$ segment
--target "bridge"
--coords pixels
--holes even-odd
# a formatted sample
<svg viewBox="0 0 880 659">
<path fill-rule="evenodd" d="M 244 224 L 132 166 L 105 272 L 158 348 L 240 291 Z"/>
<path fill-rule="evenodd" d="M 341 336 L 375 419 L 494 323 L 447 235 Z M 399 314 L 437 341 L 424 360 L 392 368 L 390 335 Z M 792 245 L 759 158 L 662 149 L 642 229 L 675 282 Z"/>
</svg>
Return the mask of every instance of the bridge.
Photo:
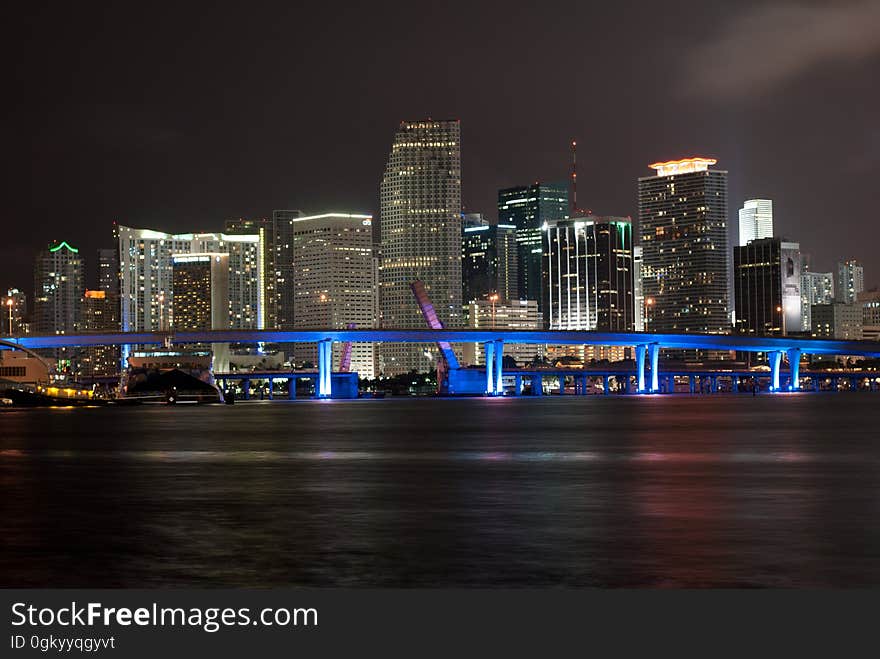
<svg viewBox="0 0 880 659">
<path fill-rule="evenodd" d="M 770 369 L 770 390 L 781 391 L 782 357 L 787 356 L 790 371 L 789 390 L 800 389 L 800 363 L 802 355 L 840 355 L 880 358 L 880 342 L 781 337 L 703 334 L 668 334 L 633 332 L 605 332 L 550 330 L 438 329 L 317 329 L 294 330 L 224 330 L 169 332 L 122 332 L 10 337 L 0 337 L 0 349 L 3 345 L 32 350 L 57 348 L 120 345 L 166 345 L 204 343 L 318 343 L 317 396 L 331 397 L 332 368 L 330 347 L 332 342 L 451 343 L 484 343 L 487 364 L 485 370 L 460 369 L 449 372 L 449 393 L 480 393 L 502 395 L 503 352 L 505 344 L 588 345 L 635 347 L 636 391 L 640 393 L 660 392 L 659 354 L 661 349 L 689 349 L 767 353 Z M 646 357 L 651 367 L 646 369 Z"/>
</svg>

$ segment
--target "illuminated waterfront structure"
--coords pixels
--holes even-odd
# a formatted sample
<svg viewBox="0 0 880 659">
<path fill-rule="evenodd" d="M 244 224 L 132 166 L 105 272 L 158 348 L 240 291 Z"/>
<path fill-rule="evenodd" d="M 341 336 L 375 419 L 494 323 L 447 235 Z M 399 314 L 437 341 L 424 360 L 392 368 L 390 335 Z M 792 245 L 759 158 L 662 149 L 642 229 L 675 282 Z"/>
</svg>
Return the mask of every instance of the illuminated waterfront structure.
<svg viewBox="0 0 880 659">
<path fill-rule="evenodd" d="M 380 305 L 382 326 L 390 328 L 423 328 L 424 320 L 409 288 L 414 280 L 422 281 L 444 327 L 453 328 L 462 326 L 461 215 L 461 161 L 460 122 L 456 120 L 402 121 L 395 135 L 380 187 L 380 234 L 381 238 Z M 436 345 L 413 346 L 389 344 L 381 347 L 381 371 L 388 375 L 433 369 Z"/>
<path fill-rule="evenodd" d="M 478 214 L 464 215 L 462 242 L 462 266 L 463 300 L 466 304 L 475 300 L 486 299 L 491 295 L 497 295 L 499 300 L 517 299 L 517 250 L 515 228 L 511 225 L 491 225 Z"/>
<path fill-rule="evenodd" d="M 802 332 L 801 267 L 801 257 L 799 244 L 775 238 L 751 240 L 746 246 L 734 247 L 734 268 L 736 327 L 739 332 L 764 335 Z"/>
<path fill-rule="evenodd" d="M 860 262 L 853 260 L 838 263 L 837 270 L 835 297 L 835 301 L 845 303 L 854 303 L 860 293 L 864 291 L 864 268 Z"/>
<path fill-rule="evenodd" d="M 739 246 L 745 246 L 751 241 L 773 237 L 773 201 L 768 199 L 752 199 L 746 201 L 739 211 Z"/>
<path fill-rule="evenodd" d="M 639 202 L 640 240 L 643 251 L 643 282 L 645 298 L 654 300 L 650 310 L 649 329 L 657 332 L 710 333 L 725 333 L 729 331 L 728 241 L 727 230 L 727 171 L 710 169 L 717 161 L 704 157 L 650 164 L 656 175 L 638 179 Z"/>
<path fill-rule="evenodd" d="M 516 294 L 511 294 L 511 299 L 536 300 L 542 313 L 546 314 L 543 308 L 542 278 L 543 258 L 543 246 L 542 227 L 546 221 L 565 219 L 569 214 L 569 195 L 567 183 L 535 183 L 534 185 L 514 187 L 498 190 L 498 224 L 514 226 L 517 246 L 517 279 Z"/>
<path fill-rule="evenodd" d="M 97 332 L 118 331 L 120 326 L 119 319 L 119 303 L 118 294 L 112 291 L 102 289 L 85 291 L 82 303 L 82 322 L 83 330 L 89 332 Z M 90 346 L 82 350 L 79 356 L 79 373 L 88 376 L 109 376 L 116 375 L 119 371 L 120 359 L 120 350 L 118 346 Z M 103 271 L 99 270 L 99 283 L 110 285 L 119 278 L 102 279 Z"/>
<path fill-rule="evenodd" d="M 862 308 L 862 330 L 863 340 L 880 341 L 880 291 L 874 290 L 875 291 L 863 292 L 858 295 L 856 304 Z"/>
<path fill-rule="evenodd" d="M 98 290 L 107 292 L 118 297 L 120 283 L 119 278 L 119 252 L 117 247 L 98 249 Z"/>
<path fill-rule="evenodd" d="M 373 256 L 372 217 L 366 214 L 336 213 L 326 213 L 317 215 L 297 217 L 291 221 L 291 240 L 293 299 L 293 323 L 295 329 L 321 327 L 344 329 L 348 327 L 371 328 L 376 326 L 378 314 L 378 274 Z M 351 345 L 350 368 L 363 378 L 375 378 L 375 349 L 371 343 L 356 343 Z M 313 344 L 299 344 L 294 351 L 294 359 L 298 365 L 305 361 L 316 363 L 317 347 Z M 334 364 L 339 365 L 344 345 L 338 343 L 333 346 L 331 356 Z"/>
<path fill-rule="evenodd" d="M 829 304 L 823 304 L 813 305 L 811 311 L 812 320 L 811 337 L 822 338 L 850 341 L 859 341 L 863 339 L 862 325 L 863 321 L 863 310 L 862 305 L 836 302 Z M 838 354 L 849 354 L 844 351 Z"/>
<path fill-rule="evenodd" d="M 157 330 L 170 327 L 174 317 L 174 304 L 172 284 L 172 256 L 199 253 L 217 253 L 228 254 L 229 280 L 228 327 L 236 329 L 260 329 L 266 325 L 262 304 L 263 298 L 262 253 L 260 234 L 187 233 L 183 234 L 170 234 L 144 229 L 118 226 L 121 279 L 120 301 L 122 326 L 125 331 Z"/>
<path fill-rule="evenodd" d="M 172 255 L 172 291 L 176 306 L 169 329 L 183 331 L 221 329 L 229 328 L 229 255 L 225 253 L 186 253 Z"/>
<path fill-rule="evenodd" d="M 32 328 L 35 333 L 44 334 L 70 334 L 81 328 L 81 303 L 84 291 L 84 265 L 78 249 L 63 241 L 53 244 L 38 254 L 35 261 Z"/>
<path fill-rule="evenodd" d="M 811 309 L 813 305 L 822 304 L 832 304 L 835 295 L 834 276 L 833 272 L 813 272 L 809 270 L 805 261 L 802 273 L 801 295 L 802 317 L 802 327 L 804 331 L 810 331 L 812 327 Z"/>
<path fill-rule="evenodd" d="M 543 320 L 535 300 L 513 300 L 505 302 L 497 302 L 483 299 L 471 301 L 468 305 L 468 326 L 473 329 L 534 330 L 541 329 Z M 505 354 L 510 356 L 521 366 L 529 364 L 536 358 L 542 358 L 546 355 L 544 345 L 511 344 Z M 485 346 L 481 343 L 466 343 L 463 349 L 463 360 L 465 364 L 485 365 Z"/>
</svg>

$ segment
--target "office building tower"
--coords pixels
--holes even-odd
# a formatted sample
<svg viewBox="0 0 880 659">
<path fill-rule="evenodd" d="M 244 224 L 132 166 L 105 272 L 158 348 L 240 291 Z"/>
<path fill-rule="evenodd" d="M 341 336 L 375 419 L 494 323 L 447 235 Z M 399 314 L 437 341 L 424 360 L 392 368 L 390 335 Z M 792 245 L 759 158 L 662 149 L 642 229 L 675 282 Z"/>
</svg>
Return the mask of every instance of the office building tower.
<svg viewBox="0 0 880 659">
<path fill-rule="evenodd" d="M 29 329 L 28 317 L 27 296 L 24 292 L 16 288 L 9 288 L 3 300 L 3 305 L 1 310 L 3 318 L 0 325 L 7 336 L 16 336 L 28 333 Z"/>
<path fill-rule="evenodd" d="M 84 291 L 84 265 L 78 249 L 65 242 L 60 242 L 52 245 L 38 254 L 35 261 L 34 277 L 33 332 L 37 334 L 70 334 L 80 329 L 81 311 L 81 303 Z"/>
<path fill-rule="evenodd" d="M 498 190 L 498 223 L 504 225 L 510 225 L 515 227 L 517 247 L 517 290 L 514 298 L 538 301 L 540 311 L 546 316 L 543 306 L 542 279 L 543 257 L 542 247 L 543 243 L 542 228 L 545 222 L 564 219 L 569 216 L 569 195 L 567 183 L 536 183 L 530 186 L 520 186 Z"/>
<path fill-rule="evenodd" d="M 642 260 L 643 258 L 641 246 L 633 246 L 633 284 L 634 320 L 634 330 L 638 332 L 642 332 L 646 331 L 645 323 L 646 307 L 646 301 L 644 295 L 642 280 Z"/>
<path fill-rule="evenodd" d="M 300 210 L 274 210 L 272 214 L 272 223 L 271 236 L 275 278 L 274 283 L 274 304 L 270 303 L 271 313 L 274 318 L 274 327 L 280 329 L 294 329 L 294 303 L 292 242 L 293 228 L 293 223 L 296 219 L 305 216 Z"/>
<path fill-rule="evenodd" d="M 97 250 L 98 254 L 98 290 L 107 292 L 117 296 L 119 292 L 119 255 L 118 248 L 113 248 L 103 248 Z"/>
<path fill-rule="evenodd" d="M 830 272 L 812 272 L 807 269 L 802 272 L 801 296 L 802 318 L 802 329 L 809 332 L 812 328 L 811 310 L 813 305 L 822 304 L 829 304 L 833 301 L 835 292 L 834 281 L 834 274 Z"/>
<path fill-rule="evenodd" d="M 739 246 L 746 246 L 750 241 L 773 237 L 773 201 L 768 199 L 752 199 L 746 201 L 739 211 Z"/>
<path fill-rule="evenodd" d="M 544 224 L 544 307 L 550 330 L 590 330 L 627 332 L 634 330 L 634 288 L 632 226 L 630 218 L 587 216 L 560 220 L 551 220 Z"/>
<path fill-rule="evenodd" d="M 861 305 L 836 302 L 829 304 L 823 304 L 813 305 L 811 311 L 812 322 L 811 337 L 844 340 L 861 340 L 863 336 L 862 328 L 863 318 L 863 309 Z"/>
<path fill-rule="evenodd" d="M 512 295 L 516 298 L 517 253 L 515 235 L 515 228 L 511 225 L 491 225 L 479 215 L 464 215 L 462 242 L 462 267 L 463 299 L 465 303 L 497 295 L 499 300 L 510 300 Z"/>
<path fill-rule="evenodd" d="M 378 312 L 378 273 L 373 255 L 372 216 L 364 214 L 326 213 L 296 218 L 292 222 L 291 245 L 294 300 L 293 316 L 295 329 L 324 328 L 328 329 L 365 328 L 376 327 Z M 361 378 L 373 379 L 376 375 L 374 345 L 369 343 L 355 343 L 351 345 L 350 370 L 358 373 Z M 294 360 L 298 365 L 306 361 L 317 364 L 317 348 L 315 344 L 297 344 L 294 349 Z M 344 347 L 343 343 L 333 343 L 333 368 L 338 370 Z"/>
<path fill-rule="evenodd" d="M 83 330 L 87 332 L 110 332 L 119 331 L 119 305 L 118 294 L 110 290 L 98 289 L 96 290 L 86 290 L 83 297 L 82 320 Z M 119 372 L 120 360 L 120 346 L 91 346 L 81 349 L 79 357 L 79 370 L 81 374 L 94 377 L 113 376 Z M 113 284 L 118 278 L 101 281 L 102 272 L 99 268 L 99 284 Z M 101 260 L 103 250 L 99 250 L 99 264 Z"/>
<path fill-rule="evenodd" d="M 801 258 L 799 244 L 775 238 L 751 240 L 747 245 L 734 248 L 734 266 L 736 325 L 738 332 L 757 335 L 790 334 L 802 331 L 801 270 Z"/>
<path fill-rule="evenodd" d="M 227 327 L 235 329 L 260 329 L 266 326 L 263 310 L 263 249 L 260 234 L 189 233 L 185 234 L 170 234 L 149 230 L 118 226 L 121 279 L 121 319 L 123 331 L 154 331 L 171 326 L 174 320 L 174 299 L 172 283 L 173 255 L 219 253 L 229 255 L 223 261 L 229 268 L 228 276 Z"/>
<path fill-rule="evenodd" d="M 875 290 L 860 293 L 857 297 L 857 306 L 861 307 L 862 313 L 862 338 L 865 340 L 880 341 L 880 291 Z"/>
<path fill-rule="evenodd" d="M 261 296 L 259 306 L 262 310 L 264 328 L 277 328 L 277 289 L 275 265 L 276 261 L 276 253 L 275 226 L 272 219 L 265 218 L 239 218 L 232 220 L 227 220 L 225 224 L 225 233 L 231 235 L 240 235 L 257 236 L 261 255 L 259 276 L 261 283 Z M 235 267 L 236 263 L 232 262 L 230 267 Z"/>
<path fill-rule="evenodd" d="M 864 292 L 864 270 L 862 264 L 854 260 L 838 263 L 837 267 L 836 288 L 835 299 L 838 302 L 849 303 L 854 303 L 859 293 Z"/>
<path fill-rule="evenodd" d="M 653 300 L 648 313 L 648 329 L 653 332 L 668 333 L 727 333 L 729 329 L 728 302 L 730 293 L 728 284 L 727 187 L 727 171 L 708 169 L 717 162 L 703 157 L 651 164 L 657 175 L 638 179 L 639 198 L 640 238 L 643 254 L 643 286 L 646 300 Z"/>
<path fill-rule="evenodd" d="M 172 291 L 175 304 L 170 328 L 179 331 L 218 330 L 229 328 L 229 255 L 225 253 L 184 253 L 172 255 Z"/>
<path fill-rule="evenodd" d="M 541 330 L 543 321 L 536 301 L 526 300 L 496 301 L 483 299 L 468 302 L 468 326 L 473 329 L 524 330 Z M 545 346 L 538 344 L 527 344 L 509 343 L 504 346 L 504 356 L 514 359 L 519 367 L 530 365 L 536 358 L 541 359 L 545 356 Z M 469 365 L 485 365 L 485 347 L 483 343 L 466 343 L 463 348 L 463 363 Z"/>
<path fill-rule="evenodd" d="M 458 120 L 442 121 L 402 121 L 395 135 L 380 188 L 380 231 L 381 241 L 380 304 L 382 325 L 387 328 L 425 328 L 425 322 L 410 285 L 417 279 L 423 282 L 440 321 L 448 328 L 461 327 L 462 321 L 461 226 L 461 163 L 460 124 Z M 437 347 L 433 344 L 385 344 L 380 346 L 383 372 L 389 374 L 433 370 L 436 365 Z"/>
</svg>

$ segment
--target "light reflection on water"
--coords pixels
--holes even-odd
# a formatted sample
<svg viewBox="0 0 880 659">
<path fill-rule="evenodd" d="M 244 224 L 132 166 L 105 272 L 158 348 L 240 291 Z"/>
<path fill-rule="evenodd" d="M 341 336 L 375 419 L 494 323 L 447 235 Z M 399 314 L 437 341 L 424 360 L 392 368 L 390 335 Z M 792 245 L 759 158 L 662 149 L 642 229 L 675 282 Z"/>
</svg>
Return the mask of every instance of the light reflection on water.
<svg viewBox="0 0 880 659">
<path fill-rule="evenodd" d="M 211 407 L 47 410 L 2 413 L 0 422 L 0 577 L 4 586 L 112 586 L 217 585 L 244 586 L 774 586 L 880 586 L 880 445 L 876 436 L 879 397 L 869 394 L 752 397 L 546 398 L 538 400 L 404 400 L 276 403 Z"/>
</svg>

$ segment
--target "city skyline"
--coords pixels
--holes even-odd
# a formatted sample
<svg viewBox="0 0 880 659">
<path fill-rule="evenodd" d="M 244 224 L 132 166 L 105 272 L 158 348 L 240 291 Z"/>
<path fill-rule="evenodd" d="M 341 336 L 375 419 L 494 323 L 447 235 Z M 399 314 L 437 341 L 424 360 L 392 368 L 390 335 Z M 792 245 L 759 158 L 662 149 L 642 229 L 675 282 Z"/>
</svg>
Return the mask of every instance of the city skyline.
<svg viewBox="0 0 880 659">
<path fill-rule="evenodd" d="M 498 188 L 567 177 L 570 139 L 579 140 L 579 200 L 597 213 L 637 216 L 633 182 L 647 162 L 702 152 L 718 159 L 730 172 L 730 209 L 757 194 L 773 198 L 779 234 L 790 235 L 812 250 L 817 269 L 830 270 L 838 260 L 857 259 L 865 264 L 868 288 L 878 282 L 878 257 L 870 247 L 878 242 L 880 229 L 867 221 L 873 209 L 872 173 L 876 170 L 879 134 L 873 124 L 880 96 L 871 82 L 878 52 L 877 38 L 865 38 L 865 51 L 854 55 L 831 47 L 782 70 L 746 70 L 748 58 L 737 58 L 737 66 L 720 67 L 709 81 L 700 56 L 716 48 L 721 56 L 736 50 L 738 28 L 759 24 L 775 50 L 800 47 L 800 40 L 773 42 L 773 34 L 786 35 L 786 22 L 755 3 L 708 2 L 691 9 L 693 21 L 680 23 L 674 3 L 640 6 L 639 21 L 625 21 L 626 7 L 574 7 L 553 33 L 538 33 L 523 52 L 494 46 L 528 32 L 512 8 L 508 31 L 493 30 L 495 16 L 476 7 L 459 8 L 460 48 L 390 67 L 378 52 L 361 62 L 356 34 L 366 31 L 381 41 L 395 34 L 401 53 L 415 52 L 425 36 L 438 35 L 444 27 L 425 20 L 417 38 L 402 29 L 404 18 L 389 12 L 374 16 L 364 9 L 333 18 L 321 8 L 309 8 L 296 16 L 302 49 L 316 46 L 319 33 L 328 40 L 325 58 L 309 58 L 309 69 L 286 53 L 288 42 L 279 37 L 295 24 L 292 9 L 271 11 L 277 31 L 256 35 L 221 11 L 197 18 L 208 22 L 190 43 L 180 44 L 180 27 L 196 17 L 186 9 L 173 21 L 160 10 L 147 22 L 118 20 L 128 12 L 120 7 L 100 21 L 86 7 L 37 18 L 31 8 L 20 8 L 22 29 L 14 38 L 66 43 L 72 34 L 88 35 L 68 63 L 23 46 L 26 58 L 12 88 L 22 102 L 5 110 L 17 133 L 11 136 L 4 178 L 12 191 L 7 211 L 14 220 L 10 240 L 0 248 L 0 282 L 5 287 L 26 285 L 16 279 L 45 240 L 74 228 L 86 255 L 104 245 L 112 220 L 132 226 L 155 226 L 172 233 L 194 227 L 213 230 L 227 217 L 264 215 L 276 208 L 350 208 L 378 214 L 376 190 L 388 141 L 401 117 L 460 117 L 463 127 L 463 195 L 465 210 L 492 215 Z M 505 103 L 517 77 L 550 70 L 551 83 L 571 91 L 568 102 L 549 108 L 536 97 Z M 609 25 L 609 31 L 595 30 L 596 52 L 615 52 L 595 65 L 576 48 L 579 25 Z M 160 38 L 189 53 L 231 46 L 210 62 L 152 48 L 146 60 L 136 55 Z M 822 10 L 857 26 L 873 19 L 855 2 Z M 346 88 L 367 91 L 382 101 L 357 108 L 334 102 Z M 831 212 L 850 231 L 823 235 Z M 830 30 L 798 3 L 790 11 L 818 24 L 818 30 Z M 625 54 L 610 46 L 624 35 L 636 48 Z M 672 82 L 653 77 L 653 65 L 675 72 Z M 713 24 L 694 39 L 688 24 Z M 597 93 L 622 100 L 618 103 L 591 103 Z M 639 105 L 633 93 L 654 99 L 649 107 Z M 40 233 L 24 230 L 36 221 L 43 225 Z M 641 66 L 648 51 L 654 60 L 652 68 Z M 837 99 L 859 96 L 856 107 Z M 188 62 L 176 72 L 169 59 Z M 48 89 L 59 102 L 43 103 Z M 112 97 L 101 90 L 116 82 Z M 311 28 L 333 24 L 331 33 Z"/>
</svg>

